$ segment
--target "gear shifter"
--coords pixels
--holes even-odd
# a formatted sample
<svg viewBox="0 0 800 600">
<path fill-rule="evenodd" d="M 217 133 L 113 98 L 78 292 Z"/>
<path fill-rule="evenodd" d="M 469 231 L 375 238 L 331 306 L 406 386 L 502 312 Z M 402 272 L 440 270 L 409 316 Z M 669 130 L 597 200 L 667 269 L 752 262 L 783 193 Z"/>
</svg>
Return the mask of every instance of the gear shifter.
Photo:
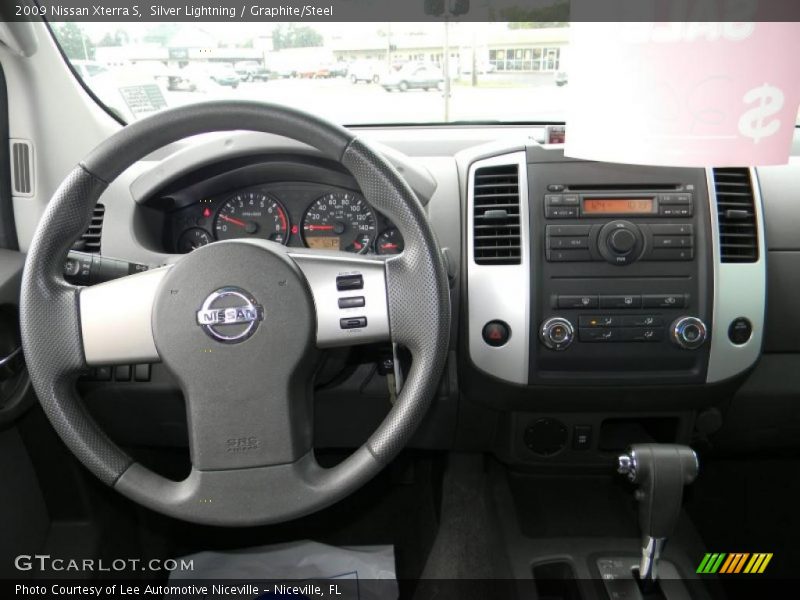
<svg viewBox="0 0 800 600">
<path fill-rule="evenodd" d="M 642 552 L 639 571 L 639 578 L 643 584 L 655 582 L 658 575 L 658 561 L 666 540 L 676 526 L 680 512 L 684 486 L 693 482 L 697 476 L 699 464 L 695 452 L 689 447 L 672 444 L 635 444 L 630 446 L 627 453 L 618 457 L 618 472 L 627 475 L 628 479 L 639 486 L 636 492 L 636 498 L 639 503 L 639 520 L 642 533 Z"/>
</svg>

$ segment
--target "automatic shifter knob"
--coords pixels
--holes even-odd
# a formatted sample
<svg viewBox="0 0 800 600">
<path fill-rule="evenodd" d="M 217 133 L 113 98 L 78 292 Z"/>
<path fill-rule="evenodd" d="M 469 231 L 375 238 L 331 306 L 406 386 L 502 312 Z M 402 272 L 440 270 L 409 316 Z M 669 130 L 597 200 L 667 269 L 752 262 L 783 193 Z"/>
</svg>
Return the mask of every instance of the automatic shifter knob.
<svg viewBox="0 0 800 600">
<path fill-rule="evenodd" d="M 668 537 L 673 532 L 679 517 L 684 486 L 693 482 L 698 473 L 699 464 L 695 452 L 689 447 L 672 444 L 637 444 L 631 446 L 626 454 L 619 456 L 617 471 L 639 486 L 636 497 L 639 502 L 639 519 L 642 532 L 642 553 L 639 574 L 641 581 L 656 580 L 659 556 Z"/>
</svg>

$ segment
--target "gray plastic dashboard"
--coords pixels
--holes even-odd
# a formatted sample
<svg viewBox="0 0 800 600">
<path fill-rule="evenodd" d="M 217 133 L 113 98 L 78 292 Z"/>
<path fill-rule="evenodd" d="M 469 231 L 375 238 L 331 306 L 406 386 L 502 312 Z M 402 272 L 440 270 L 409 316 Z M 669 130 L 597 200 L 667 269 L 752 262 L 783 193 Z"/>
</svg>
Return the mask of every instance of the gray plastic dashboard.
<svg viewBox="0 0 800 600">
<path fill-rule="evenodd" d="M 800 164 L 796 160 L 788 166 L 759 169 L 756 174 L 756 192 L 759 196 L 760 259 L 745 278 L 742 266 L 723 265 L 714 259 L 714 323 L 726 323 L 729 318 L 744 311 L 752 316 L 756 332 L 746 350 L 727 347 L 722 329 L 712 331 L 708 383 L 730 378 L 751 368 L 759 357 L 764 336 L 766 351 L 800 351 L 800 335 L 785 335 L 786 331 L 800 333 L 800 319 L 791 306 L 796 299 L 798 263 L 800 256 L 800 236 L 792 225 L 800 220 L 800 205 L 793 201 L 800 178 Z M 384 151 L 422 199 L 448 260 L 454 281 L 463 267 L 472 279 L 466 230 L 469 223 L 469 173 L 476 162 L 514 160 L 529 147 L 537 146 L 538 129 L 496 128 L 399 128 L 366 130 L 361 133 Z M 176 256 L 155 250 L 144 223 L 149 218 L 158 218 L 142 203 L 157 190 L 194 169 L 233 157 L 260 154 L 289 154 L 314 156 L 308 148 L 284 138 L 246 132 L 201 136 L 170 146 L 134 165 L 109 186 L 102 200 L 107 207 L 102 242 L 103 254 L 149 264 L 161 264 L 175 260 Z M 474 340 L 477 321 L 471 321 L 477 298 L 489 288 L 496 290 L 497 282 L 486 282 L 482 291 L 470 284 L 460 290 L 466 294 L 462 308 L 468 310 L 467 330 L 453 333 L 466 338 L 471 366 L 509 383 L 526 385 L 529 339 L 505 348 L 505 359 L 487 367 L 484 349 Z M 531 331 L 530 301 L 519 288 L 509 297 L 518 299 L 508 319 L 518 321 L 522 330 Z M 770 305 L 764 318 L 765 274 L 769 274 Z M 529 274 L 522 274 L 513 282 L 517 288 L 529 286 Z M 508 302 L 508 295 L 495 293 L 491 302 Z M 453 301 L 459 308 L 459 286 L 454 287 Z M 550 150 L 553 156 L 560 156 L 560 150 Z"/>
</svg>

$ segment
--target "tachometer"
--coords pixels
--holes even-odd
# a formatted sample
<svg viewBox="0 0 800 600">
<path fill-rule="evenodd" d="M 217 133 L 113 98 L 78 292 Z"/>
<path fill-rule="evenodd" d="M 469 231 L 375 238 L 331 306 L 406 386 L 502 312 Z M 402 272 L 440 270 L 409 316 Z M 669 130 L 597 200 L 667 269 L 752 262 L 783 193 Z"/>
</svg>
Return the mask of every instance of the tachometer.
<svg viewBox="0 0 800 600">
<path fill-rule="evenodd" d="M 277 200 L 260 191 L 247 191 L 238 193 L 226 201 L 220 209 L 215 220 L 215 230 L 217 239 L 221 240 L 246 237 L 256 237 L 284 244 L 288 241 L 289 224 L 286 211 Z"/>
<path fill-rule="evenodd" d="M 376 215 L 363 198 L 351 192 L 332 192 L 318 199 L 310 206 L 305 215 L 302 224 L 303 238 L 306 246 L 310 248 L 341 250 L 356 253 L 364 253 L 368 251 L 376 236 Z"/>
</svg>

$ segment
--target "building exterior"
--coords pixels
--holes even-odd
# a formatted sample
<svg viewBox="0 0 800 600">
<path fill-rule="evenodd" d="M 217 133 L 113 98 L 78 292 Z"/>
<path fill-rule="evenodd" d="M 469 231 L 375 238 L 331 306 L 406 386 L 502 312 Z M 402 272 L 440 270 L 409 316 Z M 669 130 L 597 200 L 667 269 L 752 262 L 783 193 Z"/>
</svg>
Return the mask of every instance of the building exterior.
<svg viewBox="0 0 800 600">
<path fill-rule="evenodd" d="M 324 47 L 273 51 L 270 36 L 255 39 L 245 47 L 223 46 L 211 35 L 200 27 L 184 28 L 164 45 L 130 43 L 122 47 L 96 47 L 96 60 L 109 66 L 125 63 L 159 65 L 170 68 L 178 68 L 200 62 L 222 62 L 257 61 L 271 69 L 288 70 L 291 62 L 302 62 L 304 66 L 313 60 L 326 63 L 380 62 L 387 66 L 408 62 L 429 62 L 441 64 L 444 57 L 444 27 L 427 27 L 416 30 L 411 26 L 402 31 L 393 32 L 391 23 L 386 28 L 364 36 L 329 36 Z M 470 72 L 473 64 L 480 71 L 531 73 L 562 71 L 569 35 L 569 28 L 510 29 L 507 24 L 452 23 L 447 30 L 449 45 L 451 74 Z"/>
</svg>

